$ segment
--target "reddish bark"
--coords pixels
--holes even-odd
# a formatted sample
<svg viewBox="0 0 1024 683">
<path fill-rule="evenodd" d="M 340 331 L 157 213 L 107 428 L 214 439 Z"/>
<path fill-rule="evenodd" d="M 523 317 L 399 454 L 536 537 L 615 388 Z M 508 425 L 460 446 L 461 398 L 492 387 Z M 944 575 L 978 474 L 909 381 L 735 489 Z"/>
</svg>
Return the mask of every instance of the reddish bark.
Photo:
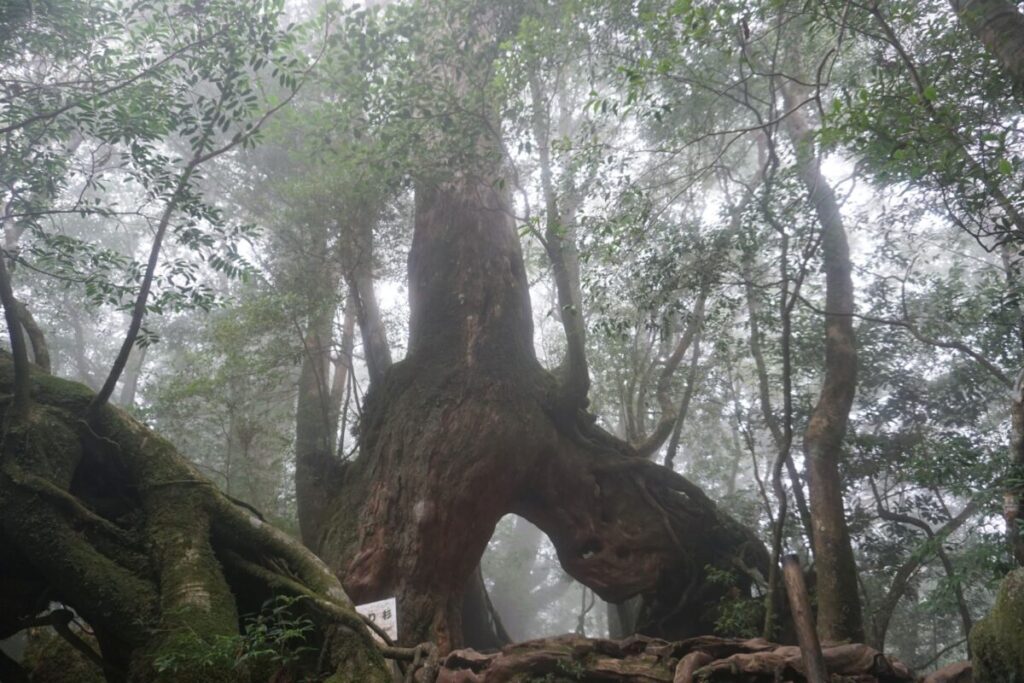
<svg viewBox="0 0 1024 683">
<path fill-rule="evenodd" d="M 518 237 L 503 193 L 486 180 L 463 178 L 418 190 L 416 228 L 409 263 L 411 322 L 408 357 L 392 366 L 366 398 L 360 456 L 341 473 L 342 483 L 313 529 L 303 529 L 304 538 L 315 539 L 314 548 L 340 574 L 356 603 L 397 596 L 401 642 L 434 641 L 446 652 L 464 642 L 461 612 L 464 589 L 501 517 L 512 511 L 537 524 L 551 539 L 566 570 L 607 600 L 618 601 L 642 592 L 650 594 L 652 630 L 686 636 L 713 629 L 718 600 L 729 588 L 704 581 L 707 565 L 736 572 L 740 591 L 749 590 L 750 579 L 737 567 L 766 569 L 766 553 L 753 535 L 717 510 L 714 504 L 686 479 L 637 456 L 634 449 L 596 427 L 580 405 L 566 405 L 556 378 L 540 366 L 534 354 L 530 303 Z"/>
</svg>

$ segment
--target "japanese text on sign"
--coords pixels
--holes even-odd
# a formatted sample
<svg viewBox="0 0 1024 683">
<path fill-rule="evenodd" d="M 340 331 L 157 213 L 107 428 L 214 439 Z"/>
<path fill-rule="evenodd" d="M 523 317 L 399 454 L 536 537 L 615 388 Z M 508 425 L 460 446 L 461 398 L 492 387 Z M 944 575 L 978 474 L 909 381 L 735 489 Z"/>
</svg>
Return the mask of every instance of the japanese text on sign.
<svg viewBox="0 0 1024 683">
<path fill-rule="evenodd" d="M 396 599 L 394 597 L 383 600 L 356 606 L 356 611 L 365 616 L 376 625 L 382 629 L 393 641 L 398 639 Z"/>
</svg>

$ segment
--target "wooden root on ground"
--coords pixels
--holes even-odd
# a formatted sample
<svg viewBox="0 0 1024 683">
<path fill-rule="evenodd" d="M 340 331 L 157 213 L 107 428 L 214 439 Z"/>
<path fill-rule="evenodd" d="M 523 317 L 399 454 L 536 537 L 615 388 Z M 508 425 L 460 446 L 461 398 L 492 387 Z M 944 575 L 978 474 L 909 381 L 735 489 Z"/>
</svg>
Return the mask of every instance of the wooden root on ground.
<svg viewBox="0 0 1024 683">
<path fill-rule="evenodd" d="M 442 662 L 436 683 L 497 683 L 526 680 L 579 681 L 626 681 L 638 683 L 700 683 L 716 681 L 734 683 L 801 683 L 805 681 L 803 661 L 799 647 L 778 645 L 762 639 L 739 640 L 707 636 L 672 642 L 638 636 L 618 641 L 567 635 L 510 645 L 496 653 L 486 654 L 467 649 L 453 651 Z M 915 680 L 908 667 L 864 644 L 824 644 L 824 657 L 829 673 L 843 676 L 844 683 L 908 683 Z"/>
</svg>

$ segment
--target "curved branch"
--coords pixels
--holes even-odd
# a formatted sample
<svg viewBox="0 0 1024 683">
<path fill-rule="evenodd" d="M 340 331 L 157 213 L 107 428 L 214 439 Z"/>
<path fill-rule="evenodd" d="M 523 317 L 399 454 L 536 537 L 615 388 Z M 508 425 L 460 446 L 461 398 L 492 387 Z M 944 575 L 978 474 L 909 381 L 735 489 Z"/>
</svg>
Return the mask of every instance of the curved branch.
<svg viewBox="0 0 1024 683">
<path fill-rule="evenodd" d="M 706 283 L 699 292 L 687 326 L 670 355 L 666 360 L 658 379 L 656 387 L 656 396 L 662 413 L 653 431 L 640 443 L 635 446 L 638 453 L 643 457 L 649 457 L 655 453 L 670 435 L 678 418 L 685 416 L 685 410 L 693 391 L 692 383 L 689 385 L 678 408 L 674 405 L 671 395 L 672 380 L 686 352 L 697 340 L 704 322 L 705 314 L 705 306 L 709 291 L 709 287 Z M 695 354 L 693 366 L 698 360 Z"/>
<path fill-rule="evenodd" d="M 40 327 L 24 302 L 18 301 L 17 306 L 18 317 L 28 337 L 31 346 L 34 363 L 41 369 L 48 374 L 52 373 L 50 355 L 44 332 Z"/>
<path fill-rule="evenodd" d="M 884 646 L 886 634 L 893 612 L 905 593 L 911 578 L 927 559 L 929 550 L 933 550 L 937 555 L 946 556 L 941 543 L 976 512 L 979 506 L 976 500 L 969 501 L 958 515 L 950 519 L 935 531 L 923 521 L 908 515 L 894 512 L 886 508 L 873 479 L 868 479 L 876 504 L 876 509 L 881 519 L 912 526 L 924 532 L 928 539 L 927 543 L 916 549 L 911 555 L 898 569 L 875 614 L 874 621 L 874 645 L 880 649 Z M 965 630 L 965 635 L 970 632 L 970 616 L 966 609 L 960 596 L 961 617 Z M 947 573 L 951 572 L 952 568 L 947 557 L 940 558 Z"/>
<path fill-rule="evenodd" d="M 674 468 L 674 460 L 677 453 L 681 438 L 682 428 L 688 413 L 689 405 L 695 392 L 698 376 L 699 362 L 701 355 L 701 337 L 699 333 L 693 343 L 690 366 L 687 374 L 686 387 L 678 409 L 667 451 L 663 464 L 670 469 Z"/>
<path fill-rule="evenodd" d="M 131 351 L 134 346 L 144 319 L 150 292 L 158 263 L 163 240 L 171 220 L 183 196 L 198 163 L 196 156 L 185 168 L 167 201 L 158 224 L 147 262 L 147 266 L 133 308 L 130 322 L 125 339 L 104 383 L 93 399 L 87 411 L 91 416 L 109 400 L 126 365 Z"/>
</svg>

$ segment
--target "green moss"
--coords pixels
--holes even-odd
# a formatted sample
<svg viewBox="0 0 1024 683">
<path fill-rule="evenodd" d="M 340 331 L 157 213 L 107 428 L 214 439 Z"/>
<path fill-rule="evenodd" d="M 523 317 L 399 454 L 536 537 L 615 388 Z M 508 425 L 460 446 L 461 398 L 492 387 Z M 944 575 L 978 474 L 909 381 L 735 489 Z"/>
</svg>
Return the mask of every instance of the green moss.
<svg viewBox="0 0 1024 683">
<path fill-rule="evenodd" d="M 31 631 L 23 665 L 34 683 L 105 683 L 105 679 L 101 670 L 50 628 L 39 628 Z M 95 639 L 81 632 L 79 635 L 92 647 L 98 650 Z"/>
<path fill-rule="evenodd" d="M 342 630 L 333 640 L 331 647 L 331 661 L 336 663 L 335 673 L 326 679 L 323 683 L 391 683 L 392 675 L 384 658 L 376 648 L 368 647 L 364 641 L 353 633 Z"/>
<path fill-rule="evenodd" d="M 1024 567 L 1008 574 L 1000 586 L 995 604 L 990 613 L 972 628 L 970 639 L 973 656 L 974 680 L 978 683 L 1024 683 Z"/>
<path fill-rule="evenodd" d="M 32 392 L 37 401 L 51 405 L 70 408 L 81 407 L 87 405 L 94 395 L 93 391 L 86 385 L 70 381 L 40 372 L 32 374 L 33 385 Z"/>
</svg>

